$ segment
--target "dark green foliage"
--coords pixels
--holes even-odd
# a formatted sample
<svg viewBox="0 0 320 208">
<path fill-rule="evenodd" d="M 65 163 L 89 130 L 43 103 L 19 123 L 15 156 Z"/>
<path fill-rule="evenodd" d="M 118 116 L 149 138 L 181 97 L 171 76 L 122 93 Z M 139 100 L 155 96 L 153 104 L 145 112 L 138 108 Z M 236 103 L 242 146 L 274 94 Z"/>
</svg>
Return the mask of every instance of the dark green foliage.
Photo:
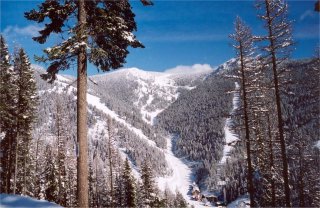
<svg viewBox="0 0 320 208">
<path fill-rule="evenodd" d="M 292 171 L 290 171 L 291 177 L 291 184 L 293 185 L 292 198 L 293 206 L 306 207 L 318 207 L 320 204 L 320 199 L 319 195 L 320 191 L 319 180 L 320 176 L 319 165 L 319 147 L 315 146 L 319 139 L 319 122 L 318 115 L 320 114 L 319 109 L 320 98 L 319 97 L 319 80 L 320 76 L 319 67 L 319 58 L 309 60 L 297 61 L 293 61 L 287 64 L 288 69 L 290 69 L 289 77 L 292 82 L 284 87 L 285 95 L 284 93 L 283 99 L 288 107 L 284 110 L 285 120 L 285 124 L 287 128 L 286 133 L 288 140 L 288 147 L 289 163 Z"/>
<path fill-rule="evenodd" d="M 57 178 L 58 172 L 55 159 L 53 159 L 53 155 L 52 150 L 50 146 L 47 146 L 46 148 L 46 152 L 45 159 L 46 161 L 44 178 L 45 180 L 44 185 L 45 189 L 44 191 L 45 197 L 48 201 L 57 202 L 58 196 L 58 183 Z"/>
<path fill-rule="evenodd" d="M 142 197 L 141 198 L 143 205 L 146 206 L 153 207 L 156 201 L 155 185 L 153 172 L 147 160 L 145 160 L 141 168 L 141 177 L 142 183 L 140 189 Z"/>
<path fill-rule="evenodd" d="M 4 192 L 9 193 L 13 191 L 13 193 L 20 193 L 32 195 L 34 187 L 34 182 L 32 174 L 33 164 L 31 163 L 32 158 L 29 152 L 32 130 L 36 115 L 37 96 L 36 85 L 29 60 L 23 49 L 16 49 L 14 56 L 13 67 L 10 66 L 9 54 L 2 35 L 1 38 L 1 67 L 0 82 L 1 100 L 0 113 L 1 117 L 0 128 L 0 134 L 4 137 L 1 141 L 1 151 L 4 155 L 1 159 L 1 166 L 3 170 L 1 188 Z"/>
<path fill-rule="evenodd" d="M 15 108 L 15 104 L 16 94 L 17 88 L 14 81 L 14 74 L 12 68 L 11 68 L 9 52 L 3 36 L 1 34 L 0 51 L 0 113 L 0 133 L 1 141 L 0 146 L 3 157 L 1 157 L 1 167 L 2 171 L 1 176 L 1 190 L 5 193 L 10 193 L 10 179 L 12 175 L 13 171 L 14 150 L 15 134 L 15 117 L 16 113 Z"/>
<path fill-rule="evenodd" d="M 31 159 L 29 152 L 30 143 L 32 138 L 32 130 L 34 122 L 36 118 L 37 94 L 36 84 L 33 75 L 33 70 L 31 69 L 31 65 L 26 54 L 23 49 L 18 49 L 14 57 L 13 69 L 15 73 L 16 79 L 17 92 L 16 96 L 17 102 L 15 108 L 15 117 L 16 121 L 15 126 L 16 130 L 15 141 L 15 156 L 16 160 L 15 169 L 16 175 L 14 178 L 14 182 L 17 187 L 19 193 L 19 187 L 24 187 L 20 189 L 21 193 L 26 194 L 27 189 L 27 181 L 30 185 L 31 180 L 32 182 L 31 175 L 32 168 L 30 163 Z M 29 191 L 32 192 L 33 187 L 29 187 Z"/>
<path fill-rule="evenodd" d="M 123 206 L 128 207 L 135 207 L 136 205 L 136 196 L 135 181 L 131 173 L 131 169 L 127 157 L 124 164 L 123 174 L 122 172 L 123 185 L 124 201 Z"/>
<path fill-rule="evenodd" d="M 37 61 L 49 62 L 50 64 L 47 70 L 47 74 L 43 75 L 43 78 L 52 82 L 56 78 L 56 74 L 61 70 L 66 70 L 70 68 L 70 64 L 76 60 L 80 46 L 84 45 L 88 46 L 86 51 L 89 61 L 103 71 L 107 71 L 121 67 L 125 61 L 126 56 L 129 54 L 128 47 L 144 47 L 135 37 L 133 33 L 136 29 L 135 16 L 131 9 L 130 4 L 128 0 L 109 1 L 105 0 L 85 1 L 85 10 L 89 12 L 85 19 L 84 32 L 80 28 L 80 24 L 70 28 L 67 22 L 77 18 L 78 8 L 78 2 L 75 0 L 69 0 L 65 1 L 46 1 L 39 6 L 38 10 L 34 9 L 24 14 L 27 19 L 35 21 L 39 23 L 48 21 L 44 29 L 40 31 L 40 36 L 32 38 L 41 44 L 45 43 L 48 37 L 53 33 L 64 33 L 63 30 L 68 30 L 70 38 L 51 48 L 44 50 L 45 55 L 41 57 L 37 57 Z M 144 5 L 150 5 L 151 1 L 142 1 Z"/>
</svg>

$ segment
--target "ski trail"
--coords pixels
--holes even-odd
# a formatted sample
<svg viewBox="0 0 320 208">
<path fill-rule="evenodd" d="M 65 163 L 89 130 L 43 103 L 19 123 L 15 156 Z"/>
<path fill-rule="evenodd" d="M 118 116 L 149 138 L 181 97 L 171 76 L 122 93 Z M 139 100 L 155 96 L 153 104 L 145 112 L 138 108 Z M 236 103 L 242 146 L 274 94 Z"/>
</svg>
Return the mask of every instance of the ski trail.
<svg viewBox="0 0 320 208">
<path fill-rule="evenodd" d="M 103 103 L 102 103 L 100 98 L 91 94 L 87 93 L 87 102 L 88 104 L 93 106 L 102 111 L 114 119 L 118 122 L 124 125 L 131 131 L 137 135 L 138 135 L 140 139 L 145 140 L 149 145 L 153 147 L 158 148 L 155 142 L 151 140 L 145 135 L 144 134 L 141 129 L 138 129 L 133 126 L 125 121 L 125 120 L 119 117 L 115 112 L 110 109 Z M 76 88 L 72 86 L 72 83 L 68 84 L 67 83 L 72 81 L 60 75 L 57 75 L 57 79 L 55 83 L 55 86 L 51 89 L 47 90 L 47 92 L 52 93 L 50 92 L 56 91 L 59 93 L 65 92 L 69 94 L 73 91 L 71 90 L 77 90 Z"/>
<path fill-rule="evenodd" d="M 233 133 L 231 129 L 232 125 L 232 118 L 230 117 L 229 116 L 226 120 L 224 128 L 225 136 L 225 143 L 223 151 L 223 156 L 221 160 L 220 159 L 220 164 L 224 164 L 230 156 L 230 153 L 233 148 L 231 144 L 239 139 L 237 135 Z M 238 83 L 236 81 L 235 84 L 235 91 L 233 97 L 232 104 L 233 102 L 233 108 L 231 112 L 231 114 L 234 114 L 237 109 L 239 105 L 239 89 L 240 87 Z"/>
<path fill-rule="evenodd" d="M 91 105 L 102 111 L 114 119 L 118 122 L 124 125 L 130 130 L 140 137 L 142 139 L 146 141 L 150 146 L 157 147 L 155 142 L 149 139 L 147 138 L 149 137 L 145 136 L 141 129 L 138 129 L 129 124 L 123 119 L 119 118 L 119 116 L 113 111 L 108 108 L 105 104 L 101 102 L 99 97 L 87 93 L 87 103 Z"/>
<path fill-rule="evenodd" d="M 172 174 L 168 176 L 162 177 L 158 177 L 156 180 L 157 183 L 159 188 L 163 191 L 165 190 L 166 186 L 174 193 L 175 193 L 177 189 L 183 196 L 184 198 L 190 206 L 192 205 L 195 207 L 205 207 L 202 202 L 195 201 L 191 199 L 191 195 L 189 195 L 189 191 L 192 184 L 194 180 L 193 181 L 194 174 L 183 159 L 179 158 L 174 155 L 172 147 L 173 147 L 173 142 L 174 138 L 175 137 L 171 136 L 167 138 L 167 148 L 164 153 L 165 153 L 166 160 L 168 164 L 172 171 Z"/>
<path fill-rule="evenodd" d="M 157 178 L 158 185 L 161 190 L 164 190 L 166 186 L 174 193 L 175 193 L 176 189 L 180 191 L 184 196 L 186 196 L 189 190 L 189 187 L 191 183 L 191 179 L 192 173 L 191 169 L 185 164 L 184 164 L 182 160 L 176 157 L 172 151 L 172 141 L 171 137 L 167 137 L 167 148 L 164 153 L 168 164 L 172 171 L 172 174 L 169 176 L 161 177 Z M 188 197 L 184 197 L 187 199 Z"/>
</svg>

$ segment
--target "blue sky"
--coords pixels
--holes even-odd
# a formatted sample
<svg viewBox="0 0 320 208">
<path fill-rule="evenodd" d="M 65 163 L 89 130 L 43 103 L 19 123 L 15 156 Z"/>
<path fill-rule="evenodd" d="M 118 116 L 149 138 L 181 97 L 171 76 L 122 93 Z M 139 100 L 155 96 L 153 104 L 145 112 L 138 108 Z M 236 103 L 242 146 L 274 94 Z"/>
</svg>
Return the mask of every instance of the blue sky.
<svg viewBox="0 0 320 208">
<path fill-rule="evenodd" d="M 153 7 L 143 7 L 139 1 L 131 1 L 136 17 L 138 28 L 136 34 L 138 38 L 147 48 L 141 49 L 131 49 L 124 67 L 137 67 L 146 70 L 161 71 L 181 65 L 208 64 L 214 67 L 228 60 L 234 56 L 234 51 L 230 45 L 230 41 L 228 35 L 233 32 L 233 21 L 238 14 L 250 26 L 255 34 L 264 34 L 263 23 L 256 17 L 257 13 L 254 7 L 254 1 L 234 1 L 226 0 L 222 1 L 208 0 L 204 1 L 194 0 L 158 0 Z M 51 45 L 60 41 L 59 37 L 54 35 L 47 44 L 41 45 L 33 41 L 31 37 L 36 35 L 38 31 L 41 27 L 35 23 L 25 19 L 23 13 L 36 7 L 41 1 L 20 0 L 16 1 L 12 0 L 1 0 L 1 33 L 5 35 L 11 51 L 16 45 L 25 48 L 33 63 L 35 63 L 33 59 L 34 54 L 41 55 L 43 49 Z M 295 50 L 291 56 L 296 59 L 309 57 L 313 55 L 316 47 L 319 43 L 319 14 L 313 11 L 315 0 L 295 1 L 288 1 L 289 5 L 289 18 L 294 21 L 294 31 L 293 36 L 296 43 Z M 96 74 L 97 70 L 93 66 L 89 66 L 89 75 Z M 74 68 L 65 73 L 75 75 L 76 71 Z"/>
</svg>

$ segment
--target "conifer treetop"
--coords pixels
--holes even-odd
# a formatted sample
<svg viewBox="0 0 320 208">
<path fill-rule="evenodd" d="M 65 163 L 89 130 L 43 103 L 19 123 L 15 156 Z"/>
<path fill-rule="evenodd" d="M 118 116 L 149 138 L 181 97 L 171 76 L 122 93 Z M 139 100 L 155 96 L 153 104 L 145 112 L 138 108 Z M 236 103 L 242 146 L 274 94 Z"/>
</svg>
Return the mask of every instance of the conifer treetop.
<svg viewBox="0 0 320 208">
<path fill-rule="evenodd" d="M 85 6 L 88 13 L 86 17 L 85 30 L 80 32 L 80 25 L 76 23 L 73 27 L 69 25 L 77 20 L 78 10 L 78 1 L 74 0 L 47 0 L 38 6 L 38 8 L 25 13 L 25 17 L 30 20 L 40 23 L 45 23 L 44 29 L 39 31 L 40 35 L 32 38 L 41 44 L 45 43 L 49 37 L 54 33 L 60 34 L 63 36 L 69 36 L 65 40 L 51 47 L 44 50 L 44 55 L 40 57 L 36 56 L 36 61 L 48 63 L 47 73 L 41 77 L 50 82 L 54 81 L 57 73 L 61 70 L 67 70 L 76 59 L 81 46 L 86 46 L 86 51 L 89 61 L 103 71 L 108 71 L 112 69 L 116 69 L 122 67 L 125 62 L 125 58 L 129 54 L 128 47 L 139 48 L 144 48 L 143 44 L 137 40 L 133 32 L 137 30 L 137 26 L 134 19 L 135 15 L 128 0 L 119 0 L 115 1 L 103 0 L 97 0 L 85 1 Z M 140 0 L 145 5 L 152 5 L 152 2 L 148 0 Z"/>
</svg>

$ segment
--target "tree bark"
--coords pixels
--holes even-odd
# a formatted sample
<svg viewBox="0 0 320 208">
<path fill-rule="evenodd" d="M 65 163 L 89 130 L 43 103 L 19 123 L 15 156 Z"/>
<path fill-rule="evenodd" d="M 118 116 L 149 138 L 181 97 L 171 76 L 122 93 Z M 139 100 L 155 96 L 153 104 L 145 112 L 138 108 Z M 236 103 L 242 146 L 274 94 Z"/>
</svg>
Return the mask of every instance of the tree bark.
<svg viewBox="0 0 320 208">
<path fill-rule="evenodd" d="M 86 46 L 81 44 L 79 51 L 78 58 L 78 66 L 77 71 L 78 75 L 77 80 L 77 131 L 78 149 L 79 153 L 77 159 L 77 182 L 78 204 L 79 207 L 89 207 L 88 200 L 88 163 L 87 159 L 88 155 L 87 132 L 87 102 L 86 98 L 87 86 L 87 65 Z M 84 0 L 79 0 L 78 14 L 78 23 L 80 27 L 79 39 L 86 35 L 85 30 L 86 19 L 85 2 Z"/>
</svg>

